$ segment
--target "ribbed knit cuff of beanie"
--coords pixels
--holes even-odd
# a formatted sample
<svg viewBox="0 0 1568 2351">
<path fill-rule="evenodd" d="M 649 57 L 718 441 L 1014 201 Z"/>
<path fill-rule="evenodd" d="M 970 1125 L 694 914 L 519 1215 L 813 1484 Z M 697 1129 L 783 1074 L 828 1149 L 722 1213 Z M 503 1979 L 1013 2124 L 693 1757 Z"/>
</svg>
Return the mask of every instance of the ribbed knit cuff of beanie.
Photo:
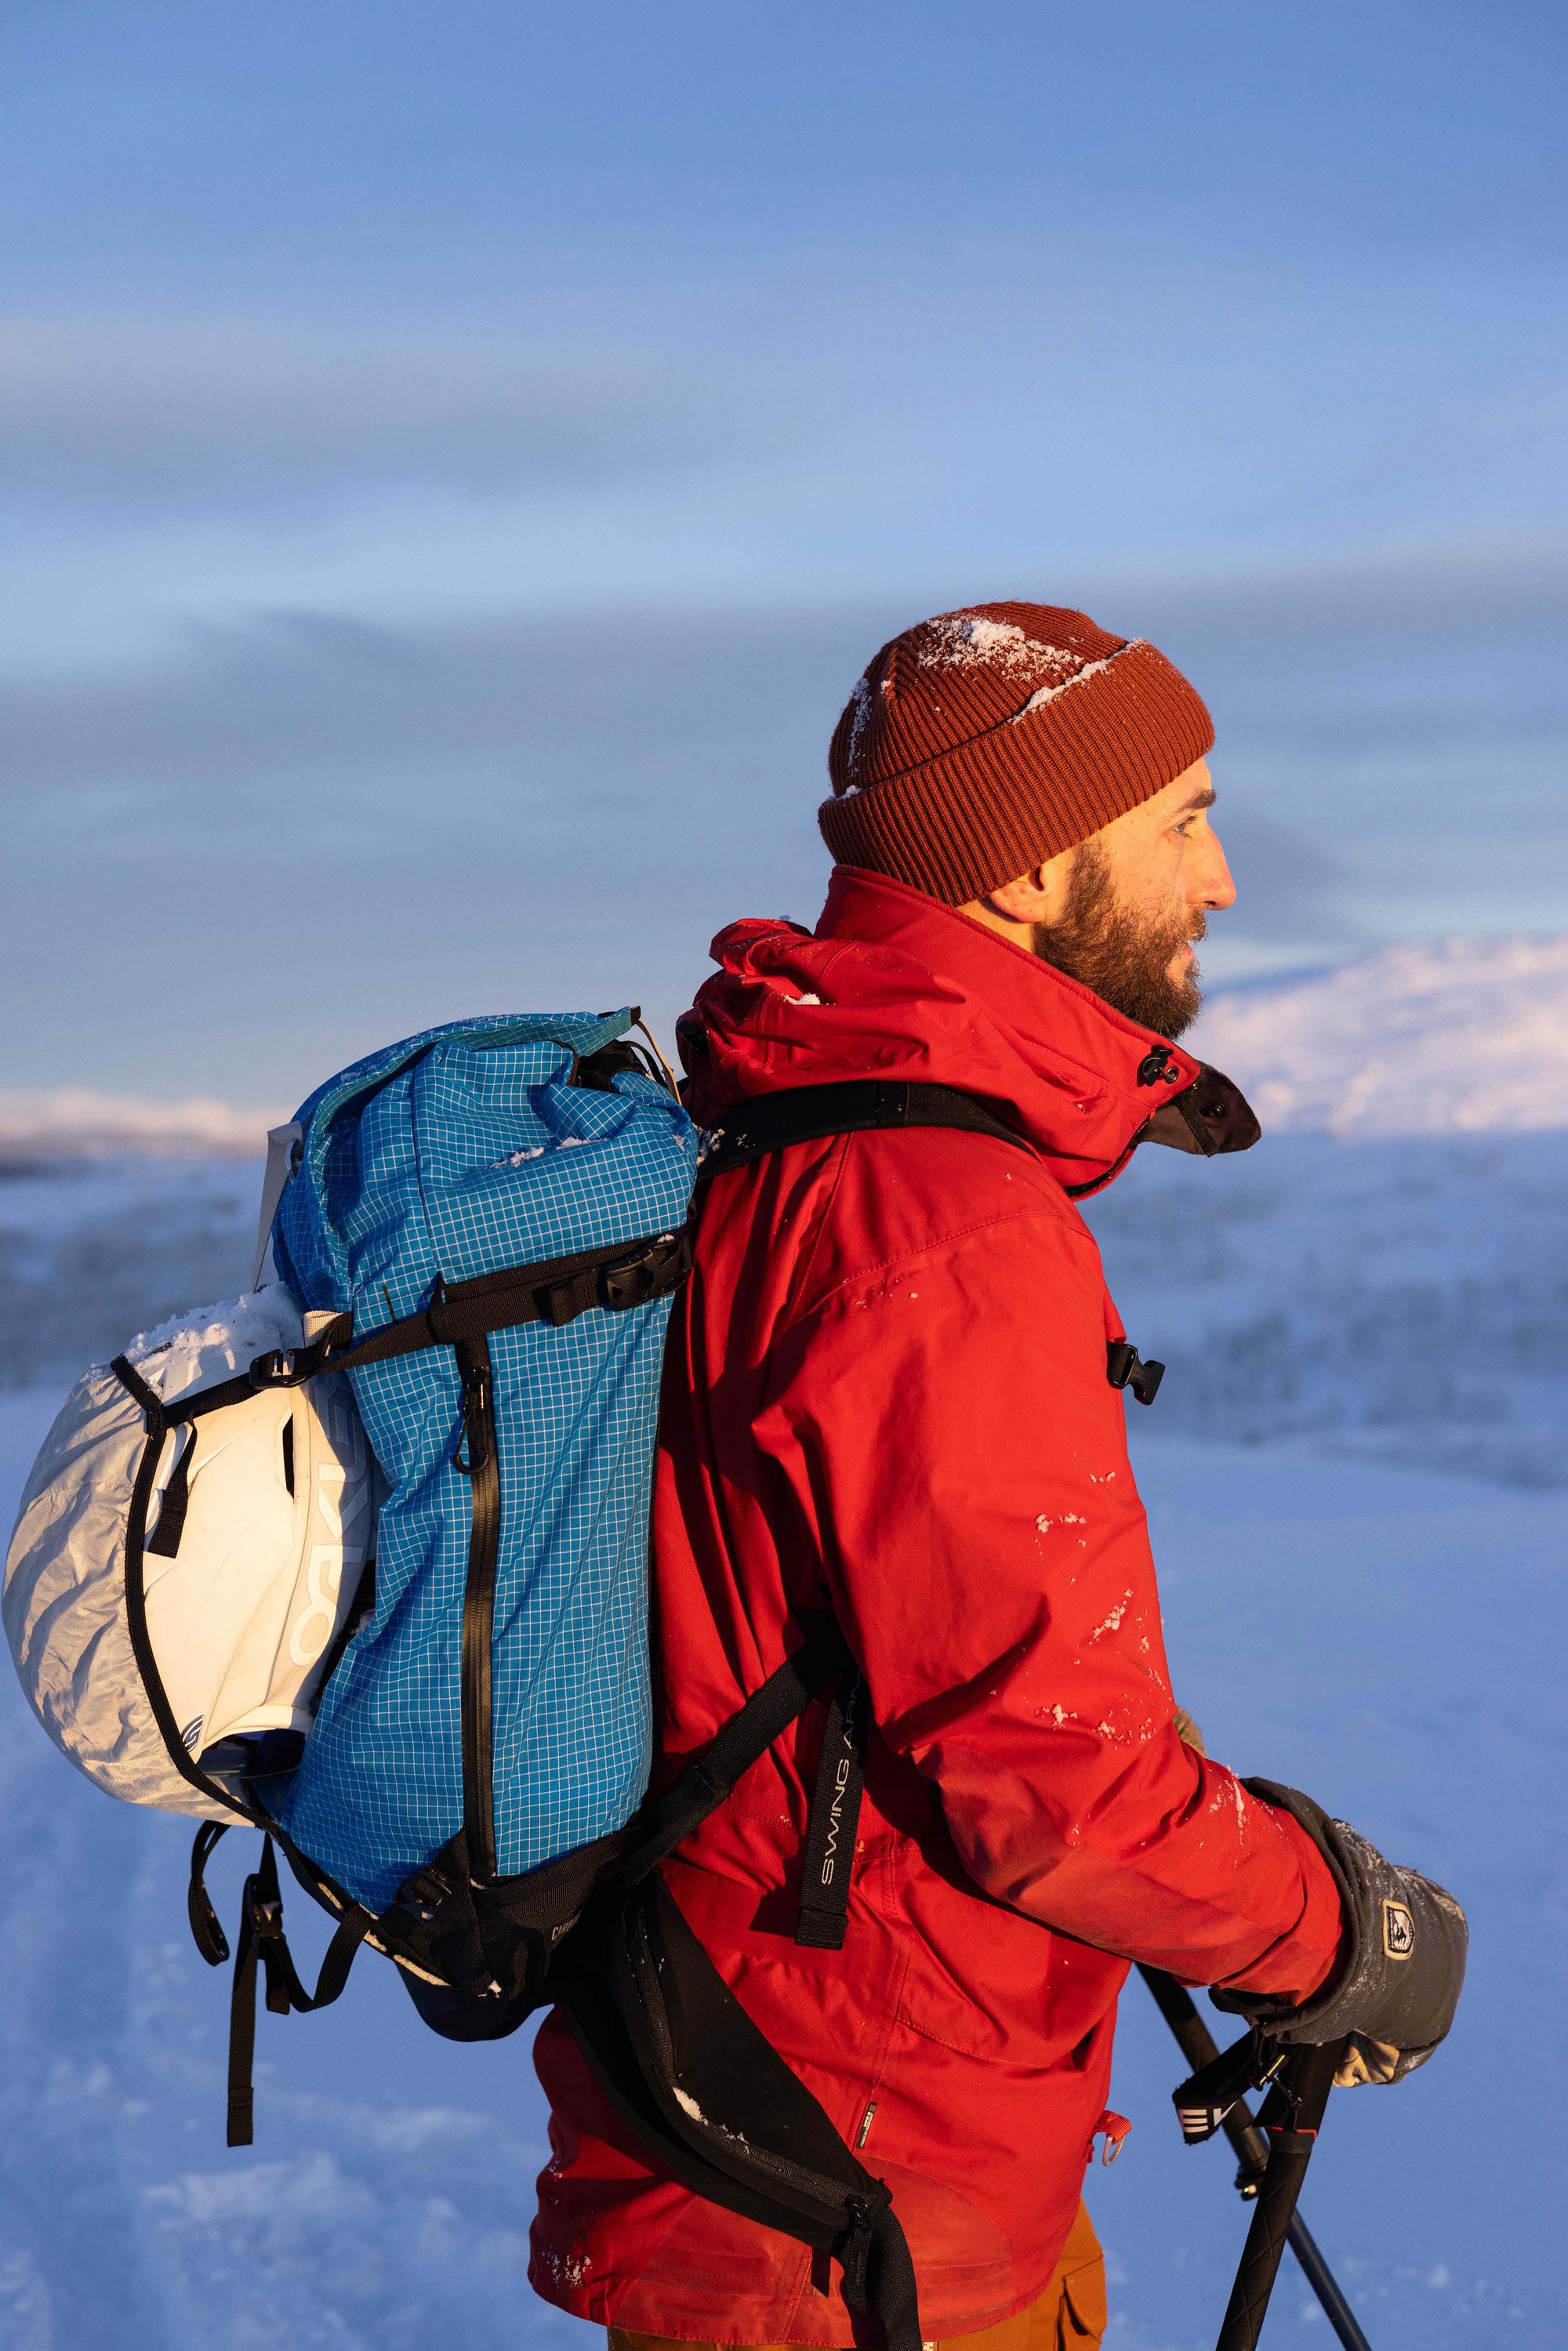
<svg viewBox="0 0 1568 2351">
<path fill-rule="evenodd" d="M 1207 707 L 1179 671 L 1147 641 L 1112 636 L 1078 611 L 1005 601 L 950 612 L 915 625 L 883 646 L 859 680 L 833 735 L 828 763 L 834 794 L 818 811 L 821 832 L 837 862 L 889 874 L 951 905 L 970 902 L 1075 845 L 1165 788 L 1213 747 L 1214 731 Z"/>
</svg>

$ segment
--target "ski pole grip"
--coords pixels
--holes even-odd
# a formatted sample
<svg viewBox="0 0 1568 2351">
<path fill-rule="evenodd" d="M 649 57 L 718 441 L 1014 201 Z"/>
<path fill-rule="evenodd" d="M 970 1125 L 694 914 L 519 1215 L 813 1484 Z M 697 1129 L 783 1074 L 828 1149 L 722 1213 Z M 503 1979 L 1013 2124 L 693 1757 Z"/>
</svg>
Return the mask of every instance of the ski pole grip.
<svg viewBox="0 0 1568 2351">
<path fill-rule="evenodd" d="M 1269 2129 L 1270 2160 L 1260 2184 L 1239 2271 L 1219 2335 L 1217 2351 L 1255 2351 L 1315 2139 L 1346 2043 L 1303 2046 L 1291 2057 L 1284 2075 L 1267 2103 L 1261 2119 Z"/>
</svg>

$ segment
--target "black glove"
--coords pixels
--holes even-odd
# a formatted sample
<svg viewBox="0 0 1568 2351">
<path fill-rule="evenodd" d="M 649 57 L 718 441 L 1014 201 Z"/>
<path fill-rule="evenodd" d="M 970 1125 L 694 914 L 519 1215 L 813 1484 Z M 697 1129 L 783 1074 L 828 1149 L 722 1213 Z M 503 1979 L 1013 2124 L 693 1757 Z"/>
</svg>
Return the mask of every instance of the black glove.
<svg viewBox="0 0 1568 2351">
<path fill-rule="evenodd" d="M 1444 1889 L 1413 1871 L 1389 1863 L 1349 1824 L 1331 1818 L 1310 1797 L 1259 1778 L 1241 1782 L 1256 1798 L 1290 1813 L 1315 1842 L 1334 1876 L 1341 1897 L 1348 1953 L 1325 1984 L 1298 2009 L 1270 1996 L 1216 1990 L 1210 1994 L 1217 2007 L 1246 2016 L 1279 2043 L 1322 2044 L 1348 2037 L 1353 2043 L 1340 2082 L 1396 2082 L 1425 2062 L 1449 2031 L 1462 1988 L 1468 1937 L 1464 1912 Z"/>
</svg>

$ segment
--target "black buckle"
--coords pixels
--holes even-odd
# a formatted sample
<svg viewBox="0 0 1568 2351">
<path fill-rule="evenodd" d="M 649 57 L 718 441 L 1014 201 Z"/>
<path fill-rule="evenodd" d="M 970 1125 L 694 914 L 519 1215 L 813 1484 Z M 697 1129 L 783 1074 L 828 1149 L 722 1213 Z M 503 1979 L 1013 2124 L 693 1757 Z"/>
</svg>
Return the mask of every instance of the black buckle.
<svg viewBox="0 0 1568 2351">
<path fill-rule="evenodd" d="M 396 1898 L 397 1906 L 407 1910 L 417 1919 L 426 1922 L 434 1918 L 455 1890 L 454 1883 L 432 1866 L 418 1873 L 401 1887 Z"/>
<path fill-rule="evenodd" d="M 252 1360 L 247 1375 L 254 1389 L 298 1386 L 329 1368 L 340 1354 L 352 1350 L 352 1316 L 343 1313 L 310 1345 L 268 1352 Z"/>
<path fill-rule="evenodd" d="M 1167 1367 L 1160 1361 L 1141 1359 L 1135 1347 L 1124 1340 L 1107 1343 L 1107 1376 L 1111 1384 L 1119 1390 L 1130 1387 L 1137 1400 L 1146 1406 L 1153 1404 Z"/>
<path fill-rule="evenodd" d="M 598 1283 L 599 1303 L 610 1311 L 623 1311 L 649 1302 L 678 1287 L 691 1270 L 691 1248 L 689 1232 L 684 1228 L 680 1232 L 661 1235 L 632 1256 L 601 1269 Z"/>
<path fill-rule="evenodd" d="M 251 1889 L 256 1882 L 253 1879 L 247 1882 L 246 1896 L 254 1938 L 258 1944 L 277 1939 L 283 1932 L 282 1906 L 280 1897 L 267 1898 Z"/>
</svg>

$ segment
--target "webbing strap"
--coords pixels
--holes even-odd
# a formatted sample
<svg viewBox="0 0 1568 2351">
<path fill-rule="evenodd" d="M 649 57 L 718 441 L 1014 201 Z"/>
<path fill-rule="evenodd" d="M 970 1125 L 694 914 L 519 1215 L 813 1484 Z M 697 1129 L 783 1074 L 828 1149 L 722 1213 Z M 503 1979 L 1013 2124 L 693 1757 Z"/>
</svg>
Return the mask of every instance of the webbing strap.
<svg viewBox="0 0 1568 2351">
<path fill-rule="evenodd" d="M 170 1761 L 182 1777 L 209 1802 L 220 1804 L 239 1818 L 254 1819 L 251 1807 L 235 1797 L 201 1769 L 185 1748 L 163 1684 L 147 1625 L 144 1568 L 148 1515 L 164 1443 L 172 1421 L 161 1402 L 123 1356 L 114 1358 L 110 1367 L 143 1412 L 146 1434 L 127 1510 L 124 1559 L 124 1583 L 126 1619 L 135 1661 Z"/>
<path fill-rule="evenodd" d="M 639 1822 L 642 1832 L 634 1846 L 605 1872 L 604 1885 L 624 1889 L 641 1882 L 723 1802 L 744 1774 L 835 1677 L 854 1667 L 837 1620 L 826 1614 L 812 1625 L 800 1649 L 774 1672 L 695 1759 L 686 1765 L 669 1791 L 645 1806 Z"/>
<path fill-rule="evenodd" d="M 847 1133 L 921 1127 L 945 1127 L 992 1136 L 1035 1156 L 1032 1145 L 986 1101 L 951 1086 L 875 1080 L 856 1080 L 784 1090 L 727 1106 L 720 1119 L 706 1131 L 698 1180 L 704 1184 L 764 1154 L 799 1142 L 826 1139 Z"/>
<path fill-rule="evenodd" d="M 361 1941 L 375 1924 L 373 1913 L 350 1903 L 325 1954 L 314 1992 L 307 1992 L 297 1970 L 283 1929 L 281 1895 L 273 1841 L 267 1836 L 260 1868 L 245 1882 L 231 1993 L 227 2093 L 227 2145 L 233 2148 L 254 2143 L 254 2056 L 257 1968 L 265 1971 L 265 2003 L 270 2013 L 307 2012 L 329 2005 L 341 1995 Z"/>
<path fill-rule="evenodd" d="M 821 1755 L 810 1811 L 800 1907 L 795 1937 L 797 1946 L 841 1950 L 845 1938 L 848 1900 L 863 1785 L 865 1683 L 857 1670 L 842 1678 L 830 1704 Z"/>
<path fill-rule="evenodd" d="M 178 1458 L 164 1489 L 155 1530 L 145 1541 L 144 1548 L 147 1552 L 168 1557 L 177 1556 L 189 1508 L 189 1471 L 196 1440 L 193 1426 L 182 1442 L 178 1440 Z"/>
<path fill-rule="evenodd" d="M 482 1276 L 447 1288 L 427 1309 L 384 1326 L 355 1343 L 351 1313 L 339 1314 L 309 1345 L 273 1351 L 257 1357 L 246 1374 L 169 1403 L 158 1396 L 124 1356 L 116 1357 L 110 1366 L 149 1418 L 165 1429 L 249 1398 L 260 1388 L 297 1385 L 327 1371 L 347 1371 L 438 1346 L 462 1346 L 495 1332 L 540 1321 L 560 1328 L 593 1307 L 622 1312 L 673 1293 L 686 1280 L 692 1263 L 692 1232 L 688 1225 L 674 1231 Z"/>
<path fill-rule="evenodd" d="M 325 1371 L 348 1371 L 437 1346 L 457 1346 L 480 1340 L 493 1332 L 542 1321 L 559 1328 L 593 1307 L 622 1312 L 671 1293 L 685 1280 L 691 1266 L 691 1229 L 679 1230 L 501 1271 L 447 1287 L 427 1308 L 354 1341 L 351 1314 L 339 1315 L 310 1345 L 258 1356 L 248 1376 L 253 1386 L 295 1385 Z"/>
<path fill-rule="evenodd" d="M 198 1829 L 193 1841 L 186 1908 L 193 1936 L 202 1958 L 211 1966 L 222 1965 L 230 1956 L 229 1946 L 204 1879 L 206 1864 L 218 1841 L 226 1834 L 228 1823 L 207 1822 Z"/>
<path fill-rule="evenodd" d="M 191 1422 L 213 1411 L 250 1398 L 256 1391 L 248 1372 L 206 1389 L 167 1402 L 157 1395 L 123 1354 L 113 1358 L 110 1366 L 145 1415 L 150 1434 L 166 1434 L 168 1428 Z"/>
</svg>

